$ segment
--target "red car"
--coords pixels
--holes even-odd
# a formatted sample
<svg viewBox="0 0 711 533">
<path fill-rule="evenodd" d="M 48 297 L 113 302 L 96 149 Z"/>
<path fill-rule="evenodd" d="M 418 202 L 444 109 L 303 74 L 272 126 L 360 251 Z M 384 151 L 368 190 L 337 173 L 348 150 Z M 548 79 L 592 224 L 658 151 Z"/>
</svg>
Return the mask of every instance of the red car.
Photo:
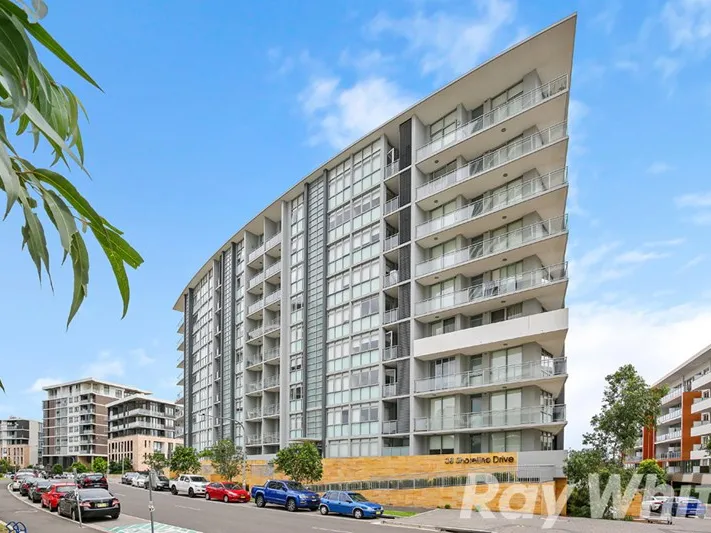
<svg viewBox="0 0 711 533">
<path fill-rule="evenodd" d="M 250 502 L 250 496 L 248 492 L 243 489 L 240 485 L 229 482 L 217 482 L 215 483 L 211 483 L 206 486 L 206 493 L 205 498 L 208 500 L 221 500 L 226 503 L 233 502 Z"/>
<path fill-rule="evenodd" d="M 64 494 L 74 491 L 77 486 L 73 483 L 58 483 L 50 486 L 50 487 L 46 492 L 42 493 L 41 500 L 41 506 L 47 508 L 53 512 L 57 510 L 59 501 Z"/>
</svg>

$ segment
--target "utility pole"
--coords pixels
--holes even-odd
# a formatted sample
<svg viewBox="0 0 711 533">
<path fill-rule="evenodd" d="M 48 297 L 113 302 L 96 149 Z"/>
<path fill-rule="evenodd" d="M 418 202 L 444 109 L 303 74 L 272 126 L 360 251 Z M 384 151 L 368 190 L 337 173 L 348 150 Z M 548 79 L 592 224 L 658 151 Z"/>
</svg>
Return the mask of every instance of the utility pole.
<svg viewBox="0 0 711 533">
<path fill-rule="evenodd" d="M 152 467 L 149 471 L 148 479 L 149 497 L 149 509 L 151 529 L 151 533 L 154 533 L 154 512 L 155 508 L 153 502 L 152 495 L 154 479 L 157 485 L 158 476 Z"/>
</svg>

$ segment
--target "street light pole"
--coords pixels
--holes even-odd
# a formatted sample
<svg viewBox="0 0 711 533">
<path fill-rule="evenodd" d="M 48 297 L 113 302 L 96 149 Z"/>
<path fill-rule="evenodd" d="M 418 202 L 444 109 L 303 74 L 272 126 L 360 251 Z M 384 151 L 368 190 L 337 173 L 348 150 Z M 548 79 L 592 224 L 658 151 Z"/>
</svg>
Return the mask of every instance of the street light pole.
<svg viewBox="0 0 711 533">
<path fill-rule="evenodd" d="M 245 450 L 246 438 L 246 431 L 243 423 L 235 419 L 230 418 L 226 417 L 218 417 L 213 415 L 209 415 L 205 413 L 201 413 L 201 418 L 213 418 L 219 420 L 226 420 L 236 424 L 239 426 L 242 432 L 243 442 L 243 446 L 241 447 L 242 465 L 242 488 L 246 491 L 246 478 L 247 462 Z"/>
</svg>

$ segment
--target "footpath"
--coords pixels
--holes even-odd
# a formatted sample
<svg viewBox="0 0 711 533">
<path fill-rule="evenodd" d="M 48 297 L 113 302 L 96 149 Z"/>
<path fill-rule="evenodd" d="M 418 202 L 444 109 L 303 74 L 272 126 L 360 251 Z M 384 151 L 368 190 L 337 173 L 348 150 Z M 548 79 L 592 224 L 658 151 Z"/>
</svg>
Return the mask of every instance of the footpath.
<svg viewBox="0 0 711 533">
<path fill-rule="evenodd" d="M 28 533 L 42 532 L 61 533 L 77 533 L 78 525 L 68 521 L 62 520 L 33 508 L 9 494 L 7 490 L 7 483 L 0 483 L 0 525 L 0 531 L 5 532 L 5 527 L 4 523 L 15 522 L 22 522 L 25 526 Z"/>
</svg>

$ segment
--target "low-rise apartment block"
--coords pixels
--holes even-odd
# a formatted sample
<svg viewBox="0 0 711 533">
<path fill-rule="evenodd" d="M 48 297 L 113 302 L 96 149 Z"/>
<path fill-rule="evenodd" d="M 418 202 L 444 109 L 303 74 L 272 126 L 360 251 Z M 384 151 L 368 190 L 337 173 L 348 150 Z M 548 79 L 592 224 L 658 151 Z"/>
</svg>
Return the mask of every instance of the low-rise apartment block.
<svg viewBox="0 0 711 533">
<path fill-rule="evenodd" d="M 6 459 L 13 465 L 20 468 L 41 463 L 42 455 L 41 443 L 42 439 L 42 423 L 34 420 L 12 417 L 0 420 L 0 459 Z"/>
<path fill-rule="evenodd" d="M 711 344 L 654 383 L 654 387 L 667 386 L 670 391 L 661 399 L 661 413 L 657 420 L 656 431 L 644 431 L 633 454 L 627 458 L 627 464 L 633 464 L 645 459 L 655 459 L 671 473 L 673 482 L 694 483 L 711 483 L 709 468 L 711 457 L 705 449 L 711 437 Z"/>
<path fill-rule="evenodd" d="M 158 452 L 163 453 L 167 458 L 171 456 L 175 446 L 182 444 L 182 439 L 176 438 L 175 433 L 176 403 L 154 398 L 144 395 L 133 395 L 113 402 L 108 405 L 109 413 L 109 428 L 108 453 L 109 461 L 116 462 L 122 462 L 127 458 L 131 461 L 133 470 L 140 471 L 148 468 L 145 462 L 145 455 Z"/>
<path fill-rule="evenodd" d="M 87 378 L 46 387 L 47 399 L 43 402 L 44 438 L 42 463 L 48 466 L 59 464 L 66 468 L 76 461 L 89 465 L 95 457 L 108 457 L 108 405 L 118 399 L 122 399 L 127 396 L 147 393 L 139 389 L 92 378 Z"/>
</svg>

